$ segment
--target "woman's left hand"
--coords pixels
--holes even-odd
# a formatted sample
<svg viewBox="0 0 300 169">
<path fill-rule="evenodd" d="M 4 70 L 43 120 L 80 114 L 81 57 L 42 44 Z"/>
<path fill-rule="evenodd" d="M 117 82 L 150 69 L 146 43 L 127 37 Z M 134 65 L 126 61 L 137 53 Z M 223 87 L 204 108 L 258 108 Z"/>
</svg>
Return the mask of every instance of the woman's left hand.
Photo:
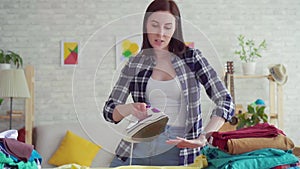
<svg viewBox="0 0 300 169">
<path fill-rule="evenodd" d="M 204 147 L 207 143 L 207 138 L 206 140 L 205 136 L 200 135 L 200 137 L 196 139 L 190 140 L 184 139 L 186 138 L 176 137 L 176 139 L 171 139 L 166 141 L 167 144 L 171 144 L 175 145 L 179 148 L 193 148 Z"/>
</svg>

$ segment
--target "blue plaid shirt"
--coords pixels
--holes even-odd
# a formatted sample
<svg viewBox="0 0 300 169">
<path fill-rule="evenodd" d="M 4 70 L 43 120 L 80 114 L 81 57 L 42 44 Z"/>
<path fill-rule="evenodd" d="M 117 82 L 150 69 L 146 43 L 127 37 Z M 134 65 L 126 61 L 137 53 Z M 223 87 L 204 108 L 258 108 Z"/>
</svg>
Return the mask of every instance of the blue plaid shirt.
<svg viewBox="0 0 300 169">
<path fill-rule="evenodd" d="M 226 120 L 230 120 L 234 112 L 234 105 L 230 95 L 223 83 L 217 75 L 215 71 L 199 50 L 189 48 L 184 54 L 182 58 L 176 56 L 172 57 L 172 63 L 181 84 L 182 90 L 187 103 L 186 107 L 188 114 L 186 119 L 185 136 L 186 139 L 197 139 L 201 133 L 202 127 L 201 105 L 200 100 L 200 83 L 204 86 L 206 92 L 209 97 L 216 105 L 212 112 L 212 115 L 223 117 Z M 154 65 L 156 65 L 155 60 L 153 55 L 149 55 L 146 51 L 142 51 L 136 56 L 131 58 L 122 70 L 119 78 L 103 108 L 104 117 L 107 121 L 115 123 L 112 117 L 112 113 L 115 107 L 119 104 L 125 104 L 130 93 L 134 102 L 142 102 L 146 103 L 146 89 L 147 83 L 152 73 Z M 195 157 L 199 155 L 200 151 L 200 148 L 196 148 L 192 149 L 188 148 L 182 148 L 180 151 L 180 165 L 187 165 L 193 162 Z M 130 156 L 131 143 L 124 140 L 122 140 L 116 150 L 116 154 L 120 159 L 125 160 Z"/>
</svg>

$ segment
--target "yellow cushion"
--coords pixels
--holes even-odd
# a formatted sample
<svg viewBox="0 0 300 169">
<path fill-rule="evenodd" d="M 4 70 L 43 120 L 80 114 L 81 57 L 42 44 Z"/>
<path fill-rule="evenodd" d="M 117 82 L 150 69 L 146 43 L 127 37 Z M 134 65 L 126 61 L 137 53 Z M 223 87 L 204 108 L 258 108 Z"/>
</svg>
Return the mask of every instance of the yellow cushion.
<svg viewBox="0 0 300 169">
<path fill-rule="evenodd" d="M 68 164 L 75 163 L 84 166 L 90 166 L 93 160 L 98 152 L 101 148 L 101 146 L 95 144 L 75 134 L 70 131 L 67 131 L 67 132 L 60 144 L 58 148 L 49 160 L 48 163 L 54 165 L 58 166 Z"/>
</svg>

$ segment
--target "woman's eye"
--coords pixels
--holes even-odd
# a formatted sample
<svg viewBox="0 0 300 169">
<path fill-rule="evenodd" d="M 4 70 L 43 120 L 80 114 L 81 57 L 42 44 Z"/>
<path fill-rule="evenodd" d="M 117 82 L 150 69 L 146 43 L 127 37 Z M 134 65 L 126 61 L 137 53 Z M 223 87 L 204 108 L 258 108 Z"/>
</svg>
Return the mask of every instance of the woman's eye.
<svg viewBox="0 0 300 169">
<path fill-rule="evenodd" d="M 173 28 L 170 27 L 165 27 L 165 29 L 169 30 Z"/>
<path fill-rule="evenodd" d="M 158 27 L 158 25 L 156 24 L 152 24 L 152 27 Z"/>
</svg>

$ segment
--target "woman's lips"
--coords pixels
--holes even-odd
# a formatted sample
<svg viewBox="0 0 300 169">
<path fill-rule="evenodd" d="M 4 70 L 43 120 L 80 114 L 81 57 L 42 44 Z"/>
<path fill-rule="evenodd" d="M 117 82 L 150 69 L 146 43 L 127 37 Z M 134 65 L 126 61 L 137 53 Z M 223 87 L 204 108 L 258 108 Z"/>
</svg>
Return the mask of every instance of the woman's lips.
<svg viewBox="0 0 300 169">
<path fill-rule="evenodd" d="M 155 39 L 155 45 L 159 46 L 163 45 L 161 44 L 164 43 L 164 40 L 159 39 Z"/>
</svg>

